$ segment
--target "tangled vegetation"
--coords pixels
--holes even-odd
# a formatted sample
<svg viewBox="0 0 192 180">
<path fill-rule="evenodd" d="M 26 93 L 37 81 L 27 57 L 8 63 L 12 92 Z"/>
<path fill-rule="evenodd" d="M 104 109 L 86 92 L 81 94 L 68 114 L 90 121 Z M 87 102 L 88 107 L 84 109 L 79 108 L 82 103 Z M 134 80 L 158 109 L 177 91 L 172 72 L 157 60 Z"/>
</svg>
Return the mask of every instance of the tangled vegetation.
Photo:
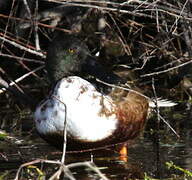
<svg viewBox="0 0 192 180">
<path fill-rule="evenodd" d="M 111 0 L 107 1 L 91 0 L 40 0 L 8 0 L 0 2 L 0 99 L 1 113 L 5 113 L 10 107 L 19 110 L 30 104 L 32 99 L 38 102 L 47 94 L 51 86 L 47 78 L 45 67 L 46 60 L 46 56 L 51 40 L 60 33 L 73 35 L 85 42 L 93 56 L 108 69 L 113 71 L 128 81 L 131 87 L 137 87 L 143 90 L 143 93 L 150 97 L 154 96 L 154 93 L 165 98 L 170 98 L 176 101 L 185 100 L 189 100 L 192 93 L 192 12 L 192 1 L 188 0 L 166 0 L 162 1 L 156 0 Z M 5 91 L 4 87 L 10 90 L 19 93 L 18 99 Z M 175 169 L 176 166 L 169 166 Z M 25 102 L 27 98 L 30 102 Z M 24 101 L 21 100 L 23 95 Z"/>
<path fill-rule="evenodd" d="M 191 29 L 191 2 L 171 0 L 163 1 L 140 1 L 135 0 L 131 1 L 77 1 L 79 0 L 71 1 L 48 0 L 40 1 L 35 0 L 29 1 L 13 1 L 1 2 L 0 6 L 1 10 L 0 18 L 1 22 L 0 36 L 1 44 L 1 74 L 1 78 L 10 84 L 20 88 L 28 94 L 41 94 L 47 82 L 45 77 L 44 64 L 46 61 L 46 52 L 50 42 L 58 32 L 73 34 L 86 42 L 93 56 L 99 52 L 98 60 L 104 65 L 127 79 L 130 83 L 136 85 L 141 88 L 147 89 L 147 93 L 151 90 L 152 78 L 157 89 L 163 88 L 167 92 L 171 91 L 173 96 L 178 93 L 175 91 L 180 85 L 189 96 L 191 93 L 191 56 L 192 52 L 191 39 L 192 34 Z"/>
</svg>

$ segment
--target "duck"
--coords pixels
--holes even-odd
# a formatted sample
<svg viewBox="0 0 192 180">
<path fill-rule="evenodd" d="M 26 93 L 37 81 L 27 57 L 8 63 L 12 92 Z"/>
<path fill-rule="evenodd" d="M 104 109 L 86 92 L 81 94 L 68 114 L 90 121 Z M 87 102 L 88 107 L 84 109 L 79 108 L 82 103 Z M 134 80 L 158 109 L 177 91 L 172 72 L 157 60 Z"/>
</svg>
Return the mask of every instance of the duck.
<svg viewBox="0 0 192 180">
<path fill-rule="evenodd" d="M 118 85 L 125 81 L 122 78 L 112 72 L 107 70 L 100 64 L 96 60 L 90 53 L 88 48 L 83 41 L 73 35 L 60 35 L 55 38 L 48 49 L 46 68 L 48 77 L 53 85 L 53 89 L 49 95 L 38 105 L 34 113 L 34 119 L 37 131 L 42 138 L 52 145 L 60 149 L 63 149 L 65 121 L 66 121 L 67 143 L 67 151 L 90 150 L 112 145 L 119 144 L 127 145 L 120 150 L 123 155 L 127 153 L 126 149 L 128 142 L 134 140 L 143 130 L 147 121 L 150 109 L 150 100 L 141 94 L 134 91 L 127 91 L 117 88 L 113 88 L 107 93 L 100 91 L 96 84 L 89 81 L 89 76 L 93 76 L 107 83 Z"/>
<path fill-rule="evenodd" d="M 66 128 L 67 132 L 67 149 L 73 150 L 77 150 L 80 148 L 84 149 L 100 147 L 106 145 L 121 143 L 133 139 L 138 136 L 143 129 L 147 119 L 149 103 L 146 98 L 135 93 L 130 92 L 121 100 L 113 99 L 110 95 L 106 95 L 98 91 L 93 84 L 82 78 L 77 76 L 70 76 L 62 79 L 56 84 L 53 91 L 46 100 L 42 101 L 37 108 L 34 115 L 37 130 L 42 137 L 51 144 L 61 149 L 63 145 L 63 136 L 65 117 L 67 124 Z"/>
<path fill-rule="evenodd" d="M 107 93 L 102 91 L 97 85 L 90 80 L 90 76 L 93 76 L 109 84 L 118 85 L 125 83 L 125 80 L 112 72 L 106 69 L 100 64 L 96 60 L 91 54 L 85 43 L 79 38 L 73 35 L 59 35 L 53 40 L 48 49 L 46 68 L 48 76 L 53 88 L 49 95 L 38 104 L 34 99 L 29 97 L 8 85 L 4 80 L 0 78 L 0 85 L 5 88 L 17 97 L 33 107 L 34 111 L 34 119 L 36 128 L 39 135 L 50 144 L 62 150 L 64 142 L 64 134 L 65 122 L 66 120 L 67 142 L 67 151 L 78 152 L 82 152 L 96 150 L 105 147 L 110 147 L 116 145 L 120 145 L 119 156 L 127 156 L 127 150 L 129 143 L 137 137 L 143 132 L 149 116 L 150 110 L 155 105 L 147 97 L 135 91 L 128 91 L 118 87 L 110 89 Z M 174 106 L 176 103 L 165 101 L 158 101 L 158 106 Z"/>
</svg>

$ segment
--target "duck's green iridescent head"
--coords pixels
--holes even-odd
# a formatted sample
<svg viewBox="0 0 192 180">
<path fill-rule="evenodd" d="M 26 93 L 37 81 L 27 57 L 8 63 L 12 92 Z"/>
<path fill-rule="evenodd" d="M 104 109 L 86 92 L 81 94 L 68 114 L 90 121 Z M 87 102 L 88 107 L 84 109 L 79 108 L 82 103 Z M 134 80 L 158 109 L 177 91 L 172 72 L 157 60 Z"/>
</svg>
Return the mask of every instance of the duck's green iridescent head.
<svg viewBox="0 0 192 180">
<path fill-rule="evenodd" d="M 46 65 L 46 69 L 48 73 L 48 76 L 52 83 L 54 83 L 61 79 L 61 78 L 73 75 L 79 75 L 81 72 L 82 65 L 84 64 L 86 59 L 89 54 L 89 51 L 87 47 L 84 42 L 74 36 L 70 35 L 59 35 L 53 40 L 48 49 Z"/>
<path fill-rule="evenodd" d="M 47 55 L 46 68 L 46 69 L 48 73 L 48 77 L 52 84 L 54 84 L 59 80 L 65 77 L 72 76 L 78 76 L 84 78 L 91 76 L 92 76 L 108 83 L 114 84 L 118 84 L 124 82 L 124 80 L 112 72 L 107 70 L 106 69 L 106 68 L 99 63 L 97 61 L 94 56 L 91 55 L 88 48 L 84 42 L 79 38 L 73 35 L 65 34 L 59 34 L 52 42 L 49 47 Z"/>
</svg>

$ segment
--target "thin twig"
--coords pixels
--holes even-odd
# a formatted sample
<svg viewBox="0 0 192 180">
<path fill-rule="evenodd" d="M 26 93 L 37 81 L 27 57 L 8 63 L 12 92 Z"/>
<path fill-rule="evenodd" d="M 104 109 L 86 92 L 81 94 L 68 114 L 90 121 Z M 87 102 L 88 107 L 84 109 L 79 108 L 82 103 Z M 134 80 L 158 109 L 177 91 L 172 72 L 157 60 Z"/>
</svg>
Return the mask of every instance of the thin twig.
<svg viewBox="0 0 192 180">
<path fill-rule="evenodd" d="M 180 137 L 179 135 L 170 124 L 160 115 L 159 116 L 160 118 L 170 129 L 179 139 Z"/>
<path fill-rule="evenodd" d="M 152 89 L 153 89 L 153 94 L 154 94 L 154 101 L 156 106 L 156 113 L 157 113 L 157 122 L 158 122 L 158 128 L 159 128 L 159 123 L 160 123 L 160 110 L 159 111 L 158 100 L 157 100 L 157 94 L 155 89 L 154 78 L 152 78 Z M 159 129 L 158 130 L 159 130 Z"/>
<path fill-rule="evenodd" d="M 16 47 L 20 49 L 28 52 L 32 54 L 34 54 L 43 58 L 47 57 L 42 53 L 31 49 L 27 48 L 26 47 L 21 45 L 17 43 L 12 41 L 0 36 L 0 39 Z"/>
<path fill-rule="evenodd" d="M 15 0 L 12 1 L 11 9 L 10 13 L 8 17 L 8 21 L 5 28 L 3 36 L 4 38 L 6 36 L 8 27 L 9 25 L 10 18 L 13 14 L 13 9 L 15 2 Z M 0 50 L 1 52 L 4 44 L 4 39 L 1 43 L 1 47 Z"/>
<path fill-rule="evenodd" d="M 101 83 L 110 87 L 121 89 L 127 91 L 133 92 L 140 95 L 145 98 L 149 100 L 152 99 L 143 94 L 139 92 L 129 88 L 116 85 L 108 83 L 105 82 L 97 78 L 96 77 L 96 81 L 100 82 Z"/>
<path fill-rule="evenodd" d="M 67 129 L 66 131 L 67 124 L 67 108 L 66 104 L 62 101 L 56 96 L 53 95 L 52 97 L 54 98 L 64 105 L 65 109 L 64 125 L 63 134 L 63 152 L 61 161 L 64 165 L 65 163 L 65 157 L 66 153 L 67 139 Z"/>
<path fill-rule="evenodd" d="M 30 72 L 25 74 L 19 78 L 9 84 L 9 86 L 12 86 L 16 84 L 14 83 L 17 83 L 21 81 L 35 72 L 36 72 L 44 68 L 44 65 L 41 66 Z M 6 91 L 6 90 L 7 89 L 4 88 L 0 89 L 0 94 Z"/>
<path fill-rule="evenodd" d="M 165 70 L 151 73 L 142 75 L 139 77 L 147 77 L 155 75 L 157 75 L 171 71 L 175 69 L 177 69 L 181 67 L 185 66 L 191 63 L 192 63 L 192 60 L 188 61 L 177 66 L 170 68 L 169 68 Z"/>
<path fill-rule="evenodd" d="M 25 0 L 23 0 L 23 3 L 25 6 L 30 19 L 32 20 L 31 10 L 30 9 L 27 1 Z"/>
<path fill-rule="evenodd" d="M 36 48 L 39 52 L 41 50 L 39 41 L 38 26 L 38 22 L 37 18 L 38 14 L 38 0 L 36 0 L 35 6 L 36 4 L 35 9 L 35 13 L 34 24 L 35 38 L 35 42 Z"/>
<path fill-rule="evenodd" d="M 87 168 L 87 166 L 92 170 L 98 174 L 96 175 L 99 175 L 102 180 L 109 180 L 105 175 L 104 176 L 102 172 L 101 174 L 101 172 L 96 165 L 92 162 L 86 161 L 86 162 L 72 163 L 66 166 L 69 168 L 72 168 L 82 166 L 86 166 Z"/>
<path fill-rule="evenodd" d="M 2 53 L 0 53 L 0 56 L 7 57 L 13 59 L 17 59 L 15 60 L 30 62 L 42 64 L 46 64 L 44 63 L 46 62 L 38 60 L 34 59 L 32 59 L 21 57 L 11 55 Z"/>
</svg>

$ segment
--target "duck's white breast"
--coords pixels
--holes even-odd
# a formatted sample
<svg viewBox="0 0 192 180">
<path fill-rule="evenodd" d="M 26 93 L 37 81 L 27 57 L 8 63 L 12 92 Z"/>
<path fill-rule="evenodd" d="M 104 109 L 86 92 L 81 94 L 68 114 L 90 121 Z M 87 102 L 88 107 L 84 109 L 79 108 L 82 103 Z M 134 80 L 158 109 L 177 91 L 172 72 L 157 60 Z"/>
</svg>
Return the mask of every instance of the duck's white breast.
<svg viewBox="0 0 192 180">
<path fill-rule="evenodd" d="M 116 128 L 117 121 L 114 113 L 113 113 L 115 106 L 111 98 L 107 96 L 103 95 L 95 89 L 93 85 L 87 81 L 79 77 L 71 76 L 72 77 L 64 78 L 58 82 L 55 88 L 52 96 L 44 103 L 47 104 L 51 104 L 45 109 L 47 110 L 42 111 L 43 106 L 41 105 L 42 108 L 37 108 L 35 115 L 36 125 L 38 131 L 44 134 L 56 131 L 57 130 L 63 130 L 65 117 L 65 111 L 67 114 L 67 135 L 80 140 L 87 141 L 98 141 L 104 139 L 108 137 L 113 133 Z M 43 119 L 47 119 L 40 121 L 38 118 Z"/>
</svg>

